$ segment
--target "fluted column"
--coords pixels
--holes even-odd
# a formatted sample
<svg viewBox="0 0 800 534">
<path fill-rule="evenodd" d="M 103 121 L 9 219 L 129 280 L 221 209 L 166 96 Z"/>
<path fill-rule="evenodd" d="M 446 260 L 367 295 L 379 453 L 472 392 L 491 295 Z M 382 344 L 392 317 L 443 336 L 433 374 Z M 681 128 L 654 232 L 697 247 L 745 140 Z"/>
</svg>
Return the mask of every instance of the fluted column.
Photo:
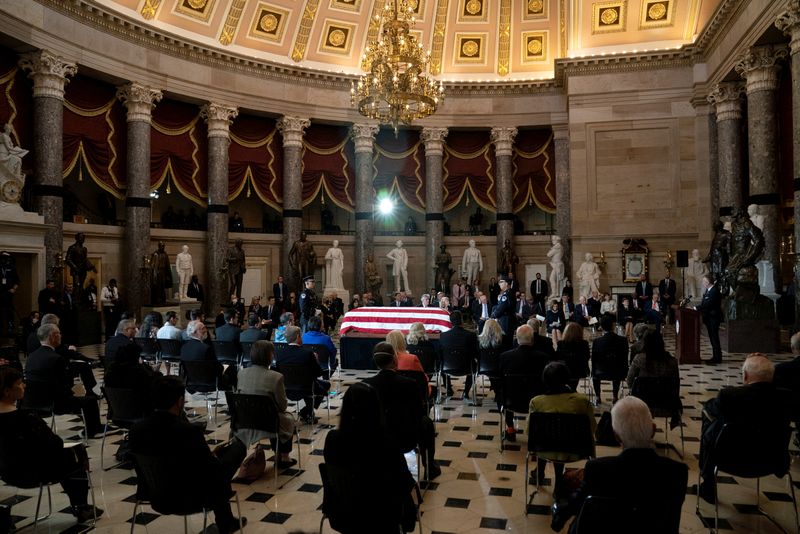
<svg viewBox="0 0 800 534">
<path fill-rule="evenodd" d="M 118 88 L 117 95 L 127 109 L 126 209 L 126 225 L 124 230 L 123 255 L 123 263 L 125 267 L 123 285 L 127 295 L 128 309 L 141 318 L 140 310 L 143 305 L 149 302 L 150 293 L 147 281 L 142 272 L 143 258 L 149 251 L 151 213 L 150 184 L 150 149 L 152 108 L 162 97 L 162 92 L 135 82 Z"/>
<path fill-rule="evenodd" d="M 514 229 L 513 224 L 514 220 L 512 203 L 513 199 L 512 174 L 512 157 L 513 141 L 517 133 L 517 129 L 512 127 L 502 127 L 491 129 L 491 142 L 495 145 L 496 167 L 496 181 L 497 215 L 496 224 L 497 232 L 496 239 L 497 257 L 500 258 L 500 253 L 506 239 L 510 240 L 513 246 Z"/>
<path fill-rule="evenodd" d="M 764 225 L 763 230 L 765 242 L 764 259 L 772 264 L 775 288 L 781 288 L 779 245 L 780 237 L 778 180 L 778 142 L 777 97 L 779 62 L 789 54 L 784 46 L 762 46 L 749 49 L 735 68 L 738 73 L 746 79 L 748 134 L 749 156 L 749 203 L 758 205 L 760 214 L 764 216 Z"/>
<path fill-rule="evenodd" d="M 355 248 L 355 286 L 354 291 L 364 291 L 367 286 L 363 270 L 365 260 L 373 251 L 374 223 L 373 217 L 374 201 L 374 191 L 373 152 L 374 138 L 380 128 L 374 124 L 352 124 L 351 129 L 351 136 L 354 141 L 356 176 L 356 184 L 355 227 L 356 231 Z"/>
<path fill-rule="evenodd" d="M 776 26 L 790 37 L 791 69 L 792 89 L 793 137 L 794 201 L 794 221 L 795 251 L 800 245 L 800 0 L 789 0 L 788 9 L 779 16 L 776 22 Z M 800 330 L 800 292 L 795 291 L 795 331 Z M 795 288 L 800 287 L 800 254 L 795 255 Z"/>
<path fill-rule="evenodd" d="M 739 207 L 743 205 L 742 191 L 742 156 L 743 152 L 742 111 L 741 95 L 744 89 L 743 84 L 736 82 L 726 82 L 715 85 L 707 100 L 715 106 L 717 127 L 717 142 L 718 152 L 717 157 L 719 188 L 719 216 L 730 216 L 734 207 Z"/>
<path fill-rule="evenodd" d="M 421 135 L 425 148 L 426 176 L 426 213 L 425 284 L 423 291 L 435 286 L 436 256 L 443 241 L 444 233 L 443 198 L 443 189 L 442 184 L 444 140 L 448 133 L 448 128 L 423 128 Z"/>
<path fill-rule="evenodd" d="M 237 108 L 216 103 L 207 103 L 201 109 L 201 116 L 207 121 L 208 139 L 208 198 L 207 221 L 207 264 L 208 288 L 205 305 L 210 314 L 216 313 L 224 302 L 228 302 L 228 281 L 225 269 L 228 245 L 228 176 L 230 133 L 229 129 L 232 121 L 238 114 Z"/>
<path fill-rule="evenodd" d="M 75 75 L 77 71 L 76 65 L 46 50 L 41 50 L 22 55 L 19 66 L 28 72 L 33 81 L 34 144 L 34 205 L 49 226 L 45 233 L 45 244 L 47 277 L 51 277 L 54 270 L 56 254 L 63 252 L 63 106 L 65 84 L 69 81 L 66 77 Z"/>
<path fill-rule="evenodd" d="M 283 247 L 281 259 L 281 271 L 290 290 L 299 290 L 301 281 L 295 279 L 294 275 L 289 267 L 289 253 L 293 244 L 299 239 L 302 231 L 302 140 L 304 129 L 310 125 L 310 119 L 283 116 L 277 123 L 277 127 L 283 138 Z"/>
<path fill-rule="evenodd" d="M 567 125 L 553 125 L 555 161 L 556 189 L 556 234 L 560 237 L 563 250 L 563 261 L 566 273 L 572 273 L 571 264 L 571 213 L 570 160 L 569 130 Z M 555 293 L 555 289 L 550 290 Z"/>
</svg>

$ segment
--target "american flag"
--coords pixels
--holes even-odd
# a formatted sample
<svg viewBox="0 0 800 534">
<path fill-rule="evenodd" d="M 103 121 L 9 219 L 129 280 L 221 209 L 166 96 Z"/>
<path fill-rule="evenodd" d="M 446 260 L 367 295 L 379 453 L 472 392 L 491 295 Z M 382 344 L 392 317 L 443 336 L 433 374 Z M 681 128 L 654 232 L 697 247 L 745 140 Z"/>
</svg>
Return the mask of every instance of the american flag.
<svg viewBox="0 0 800 534">
<path fill-rule="evenodd" d="M 410 326 L 416 322 L 422 322 L 427 332 L 444 332 L 450 330 L 452 326 L 449 317 L 449 312 L 440 308 L 432 307 L 425 308 L 421 307 L 360 307 L 346 313 L 341 324 L 340 335 L 344 335 L 348 332 L 353 331 L 384 335 L 393 330 L 401 330 L 404 334 L 408 333 Z"/>
</svg>

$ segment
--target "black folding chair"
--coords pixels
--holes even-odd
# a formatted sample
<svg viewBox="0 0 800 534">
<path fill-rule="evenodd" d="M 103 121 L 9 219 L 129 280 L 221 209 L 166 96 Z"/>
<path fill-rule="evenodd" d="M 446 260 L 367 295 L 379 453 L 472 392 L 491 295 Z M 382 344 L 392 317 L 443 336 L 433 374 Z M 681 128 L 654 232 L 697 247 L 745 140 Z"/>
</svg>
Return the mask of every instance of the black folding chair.
<svg viewBox="0 0 800 534">
<path fill-rule="evenodd" d="M 183 342 L 178 340 L 168 339 L 158 339 L 159 355 L 160 360 L 166 363 L 167 376 L 170 374 L 172 364 L 180 364 L 181 360 L 180 355 Z"/>
<path fill-rule="evenodd" d="M 239 366 L 240 350 L 238 343 L 231 341 L 215 341 L 212 342 L 217 361 L 225 365 L 230 365 Z"/>
<path fill-rule="evenodd" d="M 211 399 L 210 394 L 214 392 L 214 419 L 216 422 L 217 414 L 217 407 L 219 399 L 219 379 L 218 370 L 219 362 L 215 361 L 193 361 L 189 360 L 180 362 L 182 376 L 184 377 L 186 390 L 191 394 L 200 393 L 205 395 L 209 417 L 211 413 Z"/>
<path fill-rule="evenodd" d="M 241 368 L 245 368 L 251 366 L 251 360 L 250 355 L 252 347 L 255 342 L 240 342 L 241 350 L 241 357 L 240 362 Z"/>
<path fill-rule="evenodd" d="M 303 347 L 312 350 L 317 355 L 317 359 L 324 373 L 323 378 L 329 380 L 332 373 L 336 367 L 336 361 L 331 361 L 333 356 L 330 350 L 327 346 L 320 344 L 304 344 Z"/>
<path fill-rule="evenodd" d="M 442 360 L 441 373 L 445 374 L 451 377 L 472 376 L 472 394 L 473 404 L 477 401 L 476 396 L 476 370 L 474 354 L 470 354 L 464 351 L 457 349 L 442 349 Z"/>
<path fill-rule="evenodd" d="M 500 451 L 504 451 L 504 444 L 505 438 L 504 425 L 506 412 L 511 411 L 515 413 L 528 413 L 531 399 L 543 392 L 541 380 L 541 376 L 537 374 L 522 374 L 506 373 L 503 376 L 499 402 L 501 403 L 500 410 Z"/>
<path fill-rule="evenodd" d="M 635 378 L 629 394 L 638 398 L 647 404 L 654 418 L 665 417 L 665 432 L 666 446 L 677 452 L 676 447 L 669 442 L 670 418 L 676 418 L 680 419 L 683 409 L 680 397 L 680 377 L 646 377 L 640 376 Z M 680 433 L 682 449 L 679 455 L 682 459 L 685 452 L 683 425 L 680 421 Z"/>
<path fill-rule="evenodd" d="M 143 419 L 150 411 L 150 391 L 122 388 L 102 387 L 103 395 L 109 405 L 101 443 L 101 469 L 107 471 L 125 463 L 121 462 L 104 469 L 104 450 L 109 424 L 113 424 L 121 429 L 129 430 L 139 421 Z"/>
<path fill-rule="evenodd" d="M 50 430 L 56 431 L 55 416 L 55 400 L 52 385 L 46 382 L 34 380 L 25 380 L 25 391 L 21 406 L 24 409 L 38 413 L 44 419 L 51 418 Z"/>
<path fill-rule="evenodd" d="M 631 503 L 616 498 L 592 496 L 586 498 L 576 519 L 576 534 L 604 534 L 608 532 L 614 532 L 618 534 L 635 534 L 642 524 L 653 524 L 652 518 L 643 517 L 644 510 Z M 625 517 L 624 521 L 619 520 Z"/>
<path fill-rule="evenodd" d="M 288 400 L 294 401 L 298 418 L 299 418 L 299 401 L 311 398 L 312 404 L 308 406 L 310 418 L 313 422 L 314 411 L 314 399 L 318 397 L 321 398 L 328 394 L 324 394 L 314 393 L 314 384 L 317 378 L 314 375 L 309 366 L 298 364 L 278 364 L 277 369 L 284 377 L 284 384 Z M 328 421 L 330 421 L 330 404 L 328 401 L 327 405 Z"/>
<path fill-rule="evenodd" d="M 140 356 L 142 360 L 152 365 L 157 363 L 159 359 L 159 345 L 157 339 L 146 337 L 137 337 L 133 340 L 140 349 Z"/>
<path fill-rule="evenodd" d="M 479 352 L 479 361 L 477 375 L 482 377 L 482 396 L 485 396 L 485 377 L 497 380 L 501 378 L 499 367 L 499 357 L 502 351 L 499 346 L 495 348 L 481 348 Z"/>
</svg>

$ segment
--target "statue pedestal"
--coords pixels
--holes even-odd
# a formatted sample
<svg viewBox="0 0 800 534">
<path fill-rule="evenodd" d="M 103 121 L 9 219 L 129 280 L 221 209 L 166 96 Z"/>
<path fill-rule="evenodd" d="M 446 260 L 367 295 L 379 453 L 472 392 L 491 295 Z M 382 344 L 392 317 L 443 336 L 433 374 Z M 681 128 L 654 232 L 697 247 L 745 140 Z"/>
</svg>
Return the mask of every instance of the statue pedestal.
<svg viewBox="0 0 800 534">
<path fill-rule="evenodd" d="M 726 321 L 726 329 L 720 331 L 720 340 L 722 349 L 728 352 L 743 353 L 759 352 L 768 353 L 778 353 L 780 349 L 780 326 L 777 320 L 761 319 L 735 319 Z"/>
<path fill-rule="evenodd" d="M 142 306 L 142 317 L 152 311 L 158 312 L 164 315 L 169 311 L 174 311 L 177 313 L 179 322 L 178 327 L 182 329 L 185 329 L 189 321 L 186 317 L 188 311 L 202 307 L 201 303 L 197 302 L 169 300 L 165 305 L 157 306 Z"/>
<path fill-rule="evenodd" d="M 757 262 L 758 278 L 760 289 L 760 293 L 770 298 L 774 301 L 778 298 L 774 284 L 774 271 L 772 263 L 765 260 Z"/>
<path fill-rule="evenodd" d="M 344 304 L 345 311 L 347 311 L 347 308 L 350 303 L 350 294 L 348 290 L 340 288 L 326 287 L 323 292 L 323 299 L 329 296 L 335 292 L 338 298 L 341 299 Z"/>
<path fill-rule="evenodd" d="M 102 331 L 101 324 L 101 313 L 96 310 L 79 310 L 77 313 L 77 339 L 76 346 L 83 346 L 101 344 L 101 335 Z"/>
</svg>

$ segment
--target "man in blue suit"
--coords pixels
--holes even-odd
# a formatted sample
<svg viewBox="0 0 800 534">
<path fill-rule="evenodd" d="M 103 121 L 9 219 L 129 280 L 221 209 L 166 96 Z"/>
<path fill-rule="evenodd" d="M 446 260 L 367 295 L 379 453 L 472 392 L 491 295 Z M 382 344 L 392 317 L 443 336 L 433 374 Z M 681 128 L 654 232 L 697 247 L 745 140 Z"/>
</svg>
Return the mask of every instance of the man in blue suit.
<svg viewBox="0 0 800 534">
<path fill-rule="evenodd" d="M 719 329 L 722 319 L 722 314 L 721 303 L 722 297 L 718 286 L 713 280 L 712 275 L 707 275 L 702 278 L 702 286 L 704 291 L 701 303 L 695 308 L 702 313 L 703 321 L 707 329 L 710 343 L 712 347 L 712 359 L 706 362 L 710 364 L 722 363 L 722 354 L 719 336 Z"/>
</svg>

